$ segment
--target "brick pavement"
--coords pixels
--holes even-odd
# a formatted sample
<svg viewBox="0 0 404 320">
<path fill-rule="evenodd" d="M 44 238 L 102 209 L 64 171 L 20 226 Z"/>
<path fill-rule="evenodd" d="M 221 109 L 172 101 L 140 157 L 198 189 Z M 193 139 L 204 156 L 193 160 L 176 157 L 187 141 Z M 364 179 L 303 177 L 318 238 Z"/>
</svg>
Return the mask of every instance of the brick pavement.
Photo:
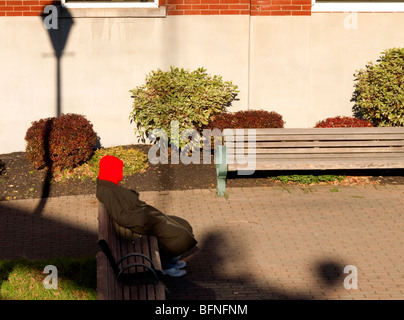
<svg viewBox="0 0 404 320">
<path fill-rule="evenodd" d="M 247 188 L 228 188 L 229 198 L 217 198 L 213 190 L 199 190 L 141 193 L 141 198 L 166 213 L 185 217 L 193 226 L 201 250 L 186 258 L 188 275 L 180 279 L 166 278 L 167 298 L 172 300 L 185 299 L 255 299 L 404 299 L 404 186 L 370 186 L 330 186 Z M 68 197 L 49 198 L 41 215 L 32 215 L 40 199 L 6 201 L 0 202 L 0 259 L 20 257 L 39 258 L 60 255 L 76 256 L 91 255 L 97 253 L 97 204 L 94 194 Z M 344 285 L 353 274 L 352 270 L 357 272 L 357 289 L 346 289 Z M 345 266 L 354 266 L 349 270 L 344 271 Z"/>
</svg>

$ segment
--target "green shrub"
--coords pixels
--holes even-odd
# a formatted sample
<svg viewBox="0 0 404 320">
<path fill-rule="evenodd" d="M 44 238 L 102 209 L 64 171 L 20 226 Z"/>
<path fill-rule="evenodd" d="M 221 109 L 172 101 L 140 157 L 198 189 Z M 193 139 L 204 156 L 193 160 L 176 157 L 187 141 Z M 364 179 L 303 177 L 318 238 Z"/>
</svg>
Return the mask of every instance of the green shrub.
<svg viewBox="0 0 404 320">
<path fill-rule="evenodd" d="M 25 138 L 26 142 L 26 153 L 27 157 L 35 168 L 39 169 L 47 167 L 53 171 L 59 169 L 72 168 L 88 160 L 92 154 L 97 138 L 92 125 L 83 115 L 73 114 L 63 114 L 58 117 L 52 117 L 32 122 L 31 127 L 27 130 Z"/>
<path fill-rule="evenodd" d="M 327 118 L 323 120 L 316 123 L 315 128 L 327 128 L 346 127 L 373 127 L 372 123 L 369 121 L 352 117 L 338 116 L 336 117 Z"/>
<path fill-rule="evenodd" d="M 170 71 L 166 72 L 159 69 L 150 73 L 146 78 L 146 83 L 130 91 L 133 99 L 133 109 L 130 115 L 130 121 L 136 124 L 135 133 L 140 135 L 143 141 L 151 133 L 153 129 L 161 129 L 165 131 L 170 142 L 171 134 L 171 121 L 178 121 L 180 133 L 187 129 L 195 129 L 199 131 L 208 124 L 212 117 L 217 114 L 222 112 L 232 101 L 235 97 L 237 92 L 237 86 L 229 82 L 224 82 L 221 76 L 209 76 L 203 67 L 191 72 L 182 69 L 171 67 Z"/>
<path fill-rule="evenodd" d="M 355 89 L 353 97 L 353 101 L 355 101 L 354 111 L 355 113 L 372 122 L 374 126 L 404 126 L 404 48 L 392 48 L 384 51 L 377 63 L 370 62 L 365 68 L 360 70 L 355 74 L 357 83 L 355 85 Z"/>
<path fill-rule="evenodd" d="M 114 147 L 98 149 L 96 150 L 90 160 L 83 164 L 73 169 L 67 169 L 56 171 L 54 174 L 54 181 L 65 181 L 68 179 L 82 179 L 89 178 L 96 180 L 99 170 L 99 162 L 102 157 L 106 155 L 111 155 L 117 157 L 122 160 L 124 165 L 123 170 L 123 175 L 126 176 L 146 169 L 148 165 L 148 158 L 146 154 L 139 150 L 130 148 L 124 148 L 122 146 Z"/>
<path fill-rule="evenodd" d="M 273 111 L 270 112 L 262 110 L 248 110 L 246 111 L 239 111 L 232 113 L 223 113 L 216 115 L 211 123 L 206 128 L 213 129 L 217 128 L 221 130 L 225 128 L 237 129 L 238 128 L 283 128 L 285 123 L 281 115 Z"/>
<path fill-rule="evenodd" d="M 92 157 L 88 163 L 92 167 L 92 171 L 98 176 L 99 166 L 99 162 L 102 157 L 106 155 L 114 156 L 118 158 L 123 161 L 123 175 L 130 175 L 134 173 L 138 172 L 147 167 L 148 158 L 146 154 L 139 150 L 135 149 L 128 148 L 124 149 L 123 147 L 119 146 L 118 147 L 114 147 L 102 149 L 97 149 Z"/>
</svg>

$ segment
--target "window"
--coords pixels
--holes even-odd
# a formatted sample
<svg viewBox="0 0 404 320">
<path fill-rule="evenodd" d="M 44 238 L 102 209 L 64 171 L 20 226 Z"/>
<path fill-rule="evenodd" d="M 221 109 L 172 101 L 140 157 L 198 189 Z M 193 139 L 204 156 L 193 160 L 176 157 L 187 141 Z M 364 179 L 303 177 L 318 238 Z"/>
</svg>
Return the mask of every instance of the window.
<svg viewBox="0 0 404 320">
<path fill-rule="evenodd" d="M 143 18 L 162 18 L 166 17 L 166 5 L 159 5 L 159 0 L 62 0 L 62 6 L 69 10 L 69 15 L 74 18 L 108 17 L 115 18 L 126 18 L 130 17 Z"/>
<path fill-rule="evenodd" d="M 404 0 L 385 0 L 387 1 L 379 0 L 312 0 L 312 12 L 404 12 Z"/>
<path fill-rule="evenodd" d="M 120 1 L 112 0 L 62 0 L 62 5 L 68 8 L 158 8 L 158 0 L 118 0 Z"/>
</svg>

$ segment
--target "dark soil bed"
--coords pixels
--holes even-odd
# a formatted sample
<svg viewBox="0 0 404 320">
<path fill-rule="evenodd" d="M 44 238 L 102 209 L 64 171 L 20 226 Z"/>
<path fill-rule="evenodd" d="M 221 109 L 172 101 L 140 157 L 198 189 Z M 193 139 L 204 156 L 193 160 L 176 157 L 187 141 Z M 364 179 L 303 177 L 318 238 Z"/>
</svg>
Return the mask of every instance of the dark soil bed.
<svg viewBox="0 0 404 320">
<path fill-rule="evenodd" d="M 216 189 L 216 170 L 212 160 L 210 164 L 169 164 L 149 165 L 145 172 L 139 173 L 124 177 L 122 182 L 125 187 L 139 191 L 186 190 L 193 189 Z M 0 154 L 0 200 L 6 200 L 43 197 L 44 181 L 46 181 L 46 170 L 35 170 L 25 156 L 24 151 L 6 154 Z M 361 171 L 315 172 L 258 172 L 250 176 L 238 176 L 234 173 L 230 173 L 227 182 L 227 187 L 256 187 L 280 185 L 282 183 L 271 178 L 278 175 L 305 174 L 324 174 L 347 175 L 346 179 L 339 184 L 404 184 L 404 170 L 362 170 Z M 70 179 L 63 182 L 52 181 L 47 196 L 53 197 L 69 195 L 90 194 L 95 194 L 95 182 L 91 179 Z M 149 146 L 143 145 L 133 145 L 128 147 L 139 148 L 147 154 Z"/>
</svg>

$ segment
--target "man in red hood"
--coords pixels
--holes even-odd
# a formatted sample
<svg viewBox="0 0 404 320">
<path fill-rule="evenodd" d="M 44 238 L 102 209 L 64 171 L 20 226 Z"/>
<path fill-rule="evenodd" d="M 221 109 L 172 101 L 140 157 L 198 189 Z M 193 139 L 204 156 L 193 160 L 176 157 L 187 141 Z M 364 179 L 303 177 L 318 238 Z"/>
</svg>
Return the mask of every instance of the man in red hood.
<svg viewBox="0 0 404 320">
<path fill-rule="evenodd" d="M 106 155 L 100 161 L 97 183 L 96 197 L 106 208 L 113 221 L 121 228 L 128 229 L 132 232 L 139 234 L 150 234 L 156 236 L 158 241 L 162 260 L 163 273 L 172 276 L 177 277 L 185 275 L 186 271 L 182 269 L 185 265 L 185 261 L 178 261 L 180 256 L 194 247 L 197 243 L 193 235 L 193 231 L 191 225 L 184 219 L 174 216 L 165 215 L 160 211 L 140 200 L 138 192 L 122 187 L 119 183 L 123 177 L 123 162 L 117 157 Z"/>
<path fill-rule="evenodd" d="M 123 178 L 123 161 L 116 157 L 108 155 L 102 157 L 99 164 L 99 172 L 98 179 L 102 180 L 106 180 L 114 183 L 119 185 L 119 183 Z"/>
</svg>

